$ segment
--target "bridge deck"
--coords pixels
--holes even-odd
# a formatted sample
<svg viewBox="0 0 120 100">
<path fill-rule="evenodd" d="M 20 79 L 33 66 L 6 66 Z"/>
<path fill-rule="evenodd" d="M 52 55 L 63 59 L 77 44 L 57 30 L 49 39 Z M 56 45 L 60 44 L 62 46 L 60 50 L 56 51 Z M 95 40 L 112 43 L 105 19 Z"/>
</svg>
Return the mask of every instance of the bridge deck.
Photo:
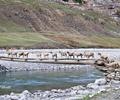
<svg viewBox="0 0 120 100">
<path fill-rule="evenodd" d="M 55 59 L 51 59 L 43 58 L 45 59 L 31 58 L 17 58 L 13 57 L 15 58 L 10 57 L 0 56 L 0 60 L 9 61 L 18 62 L 22 62 L 35 63 L 45 63 L 58 64 L 80 64 L 89 65 L 87 64 L 93 65 L 95 61 L 95 59 L 80 59 L 74 58 L 76 59 L 70 58 L 65 58 Z"/>
</svg>

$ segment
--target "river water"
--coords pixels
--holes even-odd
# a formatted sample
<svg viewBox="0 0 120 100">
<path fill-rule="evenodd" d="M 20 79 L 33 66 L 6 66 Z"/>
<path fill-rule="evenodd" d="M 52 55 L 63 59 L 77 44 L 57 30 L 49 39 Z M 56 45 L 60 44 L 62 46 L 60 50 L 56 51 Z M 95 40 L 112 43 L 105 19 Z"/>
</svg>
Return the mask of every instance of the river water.
<svg viewBox="0 0 120 100">
<path fill-rule="evenodd" d="M 6 94 L 12 92 L 22 92 L 24 90 L 28 90 L 32 92 L 32 91 L 39 90 L 46 90 L 55 89 L 53 88 L 59 89 L 59 88 L 63 89 L 78 85 L 85 85 L 89 83 L 94 82 L 96 78 L 97 79 L 103 77 L 103 73 L 94 68 L 94 66 L 88 65 L 79 65 L 80 68 L 77 70 L 72 70 L 54 71 L 40 71 L 22 72 L 16 72 L 0 73 L 0 94 Z M 112 59 L 117 59 L 117 61 L 120 57 L 120 49 L 88 49 L 86 50 L 92 51 L 96 53 L 101 52 L 107 53 Z M 1 54 L 5 52 L 0 50 Z M 85 49 L 77 49 L 82 51 Z M 3 61 L 0 61 L 0 64 L 3 63 Z M 73 65 L 76 66 L 78 67 L 78 65 Z M 55 50 L 53 51 L 58 51 L 56 50 Z M 58 66 L 56 65 L 55 65 L 53 66 Z M 96 56 L 97 58 L 97 55 Z"/>
<path fill-rule="evenodd" d="M 76 70 L 60 71 L 42 71 L 24 72 L 20 72 L 2 73 L 0 75 L 0 86 L 1 90 L 0 94 L 8 93 L 12 91 L 16 92 L 20 92 L 24 90 L 34 91 L 35 90 L 49 90 L 55 88 L 57 89 L 62 88 L 62 89 L 67 88 L 78 85 L 85 85 L 91 82 L 94 82 L 94 80 L 99 78 L 103 76 L 104 75 L 93 67 L 91 66 L 79 66 L 81 67 L 80 70 Z"/>
</svg>

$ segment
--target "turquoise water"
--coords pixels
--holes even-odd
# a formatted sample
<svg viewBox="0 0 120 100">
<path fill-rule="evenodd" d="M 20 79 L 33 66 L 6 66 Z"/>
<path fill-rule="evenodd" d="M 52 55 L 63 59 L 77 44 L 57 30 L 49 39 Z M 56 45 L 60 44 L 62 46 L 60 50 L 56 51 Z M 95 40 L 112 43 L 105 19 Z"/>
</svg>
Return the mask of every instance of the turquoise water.
<svg viewBox="0 0 120 100">
<path fill-rule="evenodd" d="M 79 70 L 75 70 L 61 71 L 56 71 L 52 72 L 46 71 L 23 72 L 19 72 L 3 73 L 0 74 L 0 94 L 4 94 L 12 92 L 21 92 L 26 89 L 32 92 L 32 91 L 39 90 L 49 90 L 54 88 L 59 89 L 59 88 L 63 89 L 78 85 L 85 85 L 91 82 L 94 82 L 96 78 L 97 79 L 103 76 L 103 74 L 99 71 L 94 68 L 95 67 L 89 66 L 85 66 L 83 65 Z"/>
</svg>

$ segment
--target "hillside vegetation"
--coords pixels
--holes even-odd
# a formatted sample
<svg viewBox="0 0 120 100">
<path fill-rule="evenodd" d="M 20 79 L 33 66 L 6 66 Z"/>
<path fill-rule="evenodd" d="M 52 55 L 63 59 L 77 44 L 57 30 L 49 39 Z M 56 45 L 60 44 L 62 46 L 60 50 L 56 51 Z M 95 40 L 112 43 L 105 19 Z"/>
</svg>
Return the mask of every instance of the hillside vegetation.
<svg viewBox="0 0 120 100">
<path fill-rule="evenodd" d="M 98 12 L 90 10 L 84 10 L 84 11 L 74 8 L 69 7 L 68 5 L 64 5 L 57 3 L 50 2 L 43 0 L 0 0 L 0 47 L 19 47 L 40 48 L 65 48 L 86 47 L 120 47 L 120 23 L 114 20 L 107 15 L 106 14 L 102 14 Z"/>
</svg>

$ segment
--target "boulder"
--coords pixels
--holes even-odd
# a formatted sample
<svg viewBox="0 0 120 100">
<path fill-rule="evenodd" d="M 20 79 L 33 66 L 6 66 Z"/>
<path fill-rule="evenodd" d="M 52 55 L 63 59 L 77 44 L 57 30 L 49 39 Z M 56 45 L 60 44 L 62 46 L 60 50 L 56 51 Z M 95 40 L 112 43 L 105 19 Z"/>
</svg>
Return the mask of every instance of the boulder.
<svg viewBox="0 0 120 100">
<path fill-rule="evenodd" d="M 78 85 L 80 86 L 75 86 L 70 89 L 77 90 L 85 90 L 85 87 Z"/>
<path fill-rule="evenodd" d="M 107 75 L 108 80 L 109 79 L 114 79 L 115 77 L 115 72 L 113 72 Z"/>
<path fill-rule="evenodd" d="M 104 61 L 100 60 L 96 60 L 98 61 L 95 61 L 95 64 L 99 66 L 105 66 L 105 65 Z"/>
<path fill-rule="evenodd" d="M 120 68 L 116 69 L 115 68 L 115 72 L 120 72 Z"/>
<path fill-rule="evenodd" d="M 92 89 L 99 89 L 99 86 L 98 85 L 94 83 L 91 83 L 87 85 L 87 88 Z"/>
<path fill-rule="evenodd" d="M 26 90 L 21 93 L 24 95 L 29 94 L 31 93 L 27 90 Z"/>
<path fill-rule="evenodd" d="M 102 79 L 97 79 L 95 82 L 96 85 L 106 85 L 107 81 L 106 78 L 100 78 Z"/>
<path fill-rule="evenodd" d="M 114 84 L 119 85 L 120 83 L 120 81 L 115 80 L 111 80 L 110 84 Z"/>
</svg>

